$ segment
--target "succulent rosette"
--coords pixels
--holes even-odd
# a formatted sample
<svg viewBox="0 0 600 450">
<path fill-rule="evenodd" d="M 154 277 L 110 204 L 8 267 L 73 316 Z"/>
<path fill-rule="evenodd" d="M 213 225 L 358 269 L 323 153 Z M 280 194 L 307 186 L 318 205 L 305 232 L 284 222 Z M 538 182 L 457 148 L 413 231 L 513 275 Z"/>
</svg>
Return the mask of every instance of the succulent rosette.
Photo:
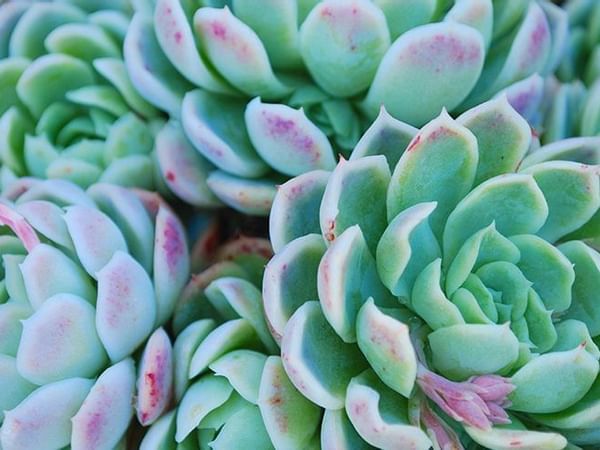
<svg viewBox="0 0 600 450">
<path fill-rule="evenodd" d="M 279 188 L 270 217 L 270 232 L 275 254 L 265 269 L 263 292 L 265 314 L 274 338 L 280 343 L 282 364 L 291 382 L 307 399 L 325 410 L 320 432 L 321 448 L 445 449 L 478 448 L 503 449 L 561 449 L 569 445 L 600 445 L 598 363 L 600 254 L 587 243 L 597 238 L 600 201 L 599 171 L 596 163 L 600 147 L 581 147 L 569 142 L 527 154 L 532 137 L 528 123 L 501 97 L 468 110 L 454 120 L 445 112 L 421 128 L 406 147 L 399 137 L 400 123 L 381 116 L 364 135 L 349 160 L 342 160 L 333 171 L 312 171 L 290 180 Z"/>
<path fill-rule="evenodd" d="M 0 6 L 0 137 L 1 188 L 6 188 L 17 177 L 29 176 L 67 179 L 85 188 L 96 182 L 105 182 L 154 190 L 161 185 L 153 156 L 154 136 L 162 120 L 159 111 L 141 97 L 132 86 L 122 58 L 122 47 L 132 11 L 127 0 L 98 1 L 84 0 L 75 2 L 7 2 Z"/>
<path fill-rule="evenodd" d="M 220 248 L 213 264 L 192 278 L 179 301 L 183 305 L 175 315 L 173 326 L 176 336 L 170 357 L 173 376 L 172 381 L 176 407 L 164 415 L 149 428 L 140 445 L 140 450 L 153 450 L 173 448 L 208 449 L 231 449 L 248 447 L 254 449 L 293 448 L 299 449 L 319 448 L 319 428 L 321 420 L 321 410 L 302 395 L 289 380 L 284 370 L 277 345 L 270 333 L 265 320 L 260 285 L 264 268 L 266 246 L 262 239 L 244 238 L 231 242 Z M 190 303 L 195 303 L 195 308 L 190 308 Z"/>
<path fill-rule="evenodd" d="M 554 70 L 564 50 L 568 28 L 567 15 L 551 2 L 472 0 L 445 1 L 291 0 L 248 0 L 191 2 L 176 0 L 157 0 L 154 7 L 137 12 L 125 38 L 124 57 L 133 84 L 146 100 L 172 117 L 168 133 L 173 139 L 157 145 L 161 173 L 173 191 L 186 201 L 192 201 L 190 192 L 214 193 L 223 203 L 250 214 L 267 215 L 276 191 L 275 185 L 312 170 L 333 170 L 340 154 L 348 157 L 357 141 L 382 108 L 409 127 L 421 126 L 439 114 L 443 107 L 455 114 L 488 99 L 504 90 L 519 111 L 534 118 L 542 95 L 544 78 Z"/>
<path fill-rule="evenodd" d="M 102 183 L 94 184 L 85 191 L 67 180 L 26 180 L 21 189 L 0 205 L 0 221 L 3 225 L 0 246 L 2 258 L 0 290 L 0 447 L 4 450 L 33 450 L 58 449 L 70 445 L 72 449 L 101 449 L 126 448 L 123 439 L 136 407 L 141 424 L 151 424 L 168 405 L 169 398 L 158 386 L 169 382 L 162 363 L 168 348 L 168 337 L 161 327 L 170 317 L 178 297 L 189 276 L 189 257 L 184 229 L 178 218 L 156 194 L 129 190 L 120 186 Z M 134 359 L 147 340 L 147 345 L 137 369 Z"/>
</svg>

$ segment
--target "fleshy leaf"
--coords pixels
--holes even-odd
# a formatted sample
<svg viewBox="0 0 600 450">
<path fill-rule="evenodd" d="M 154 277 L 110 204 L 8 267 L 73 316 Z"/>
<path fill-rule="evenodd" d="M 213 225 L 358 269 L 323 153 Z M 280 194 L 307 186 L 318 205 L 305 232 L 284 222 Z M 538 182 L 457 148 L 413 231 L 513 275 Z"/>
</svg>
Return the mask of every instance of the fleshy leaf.
<svg viewBox="0 0 600 450">
<path fill-rule="evenodd" d="M 575 279 L 575 275 L 572 264 L 562 253 L 542 239 L 532 235 L 511 236 L 511 240 L 519 249 L 521 257 L 517 265 L 527 279 L 533 283 L 533 287 L 540 296 L 547 309 L 559 312 L 566 310 L 571 305 L 571 288 Z"/>
<path fill-rule="evenodd" d="M 247 105 L 245 112 L 245 123 L 251 141 L 259 155 L 272 167 L 276 170 L 287 175 L 294 176 L 316 169 L 332 170 L 336 164 L 331 146 L 325 134 L 306 117 L 303 110 L 296 110 L 284 104 L 269 104 L 261 103 L 260 98 L 256 98 Z"/>
<path fill-rule="evenodd" d="M 467 238 L 477 231 L 495 222 L 496 230 L 506 236 L 517 234 L 533 234 L 539 230 L 545 222 L 548 215 L 548 206 L 541 191 L 531 175 L 515 174 L 508 174 L 495 177 L 482 183 L 473 190 L 457 205 L 448 218 L 444 231 L 443 239 L 445 260 L 451 261 Z"/>
<path fill-rule="evenodd" d="M 410 299 L 410 306 L 432 329 L 436 329 L 465 323 L 458 308 L 451 302 L 447 298 L 441 287 L 441 259 L 438 258 L 426 266 L 415 279 Z"/>
<path fill-rule="evenodd" d="M 425 433 L 418 427 L 409 424 L 407 412 L 407 402 L 380 382 L 373 372 L 367 371 L 352 379 L 348 387 L 345 405 L 346 413 L 357 431 L 365 441 L 378 448 L 411 448 L 417 450 L 427 450 L 433 445 Z"/>
<path fill-rule="evenodd" d="M 600 137 L 580 137 L 561 140 L 544 146 L 534 152 L 529 154 L 520 164 L 520 168 L 524 169 L 537 164 L 549 161 L 559 160 L 566 161 L 572 161 L 590 165 L 595 165 L 600 164 Z"/>
<path fill-rule="evenodd" d="M 23 73 L 17 85 L 17 91 L 21 100 L 27 106 L 34 116 L 39 117 L 45 108 L 54 102 L 64 99 L 67 92 L 93 83 L 93 73 L 90 67 L 85 62 L 67 55 L 57 54 L 49 54 L 36 59 Z"/>
<path fill-rule="evenodd" d="M 244 105 L 240 100 L 215 95 L 199 90 L 194 90 L 186 94 L 181 105 L 182 124 L 187 136 L 198 151 L 216 166 L 229 173 L 245 177 L 257 177 L 263 175 L 268 171 L 268 167 L 257 154 L 252 146 L 244 126 Z"/>
<path fill-rule="evenodd" d="M 100 375 L 79 409 L 72 420 L 73 429 L 71 439 L 72 448 L 114 448 L 125 434 L 133 412 L 132 404 L 135 391 L 135 366 L 132 359 L 125 359 L 107 369 Z"/>
<path fill-rule="evenodd" d="M 181 401 L 177 410 L 176 421 L 176 431 L 175 440 L 180 443 L 199 425 L 203 418 L 212 411 L 225 403 L 232 393 L 233 389 L 226 378 L 210 375 L 206 375 L 190 386 Z"/>
<path fill-rule="evenodd" d="M 370 445 L 361 438 L 350 421 L 344 409 L 333 410 L 328 408 L 324 413 L 321 428 L 321 442 L 322 450 L 374 450 L 375 448 Z"/>
<path fill-rule="evenodd" d="M 125 65 L 132 83 L 141 96 L 150 103 L 158 108 L 166 111 L 174 117 L 179 117 L 181 101 L 185 93 L 192 87 L 172 66 L 163 53 L 156 38 L 151 18 L 141 13 L 135 13 L 129 25 L 123 48 Z"/>
<path fill-rule="evenodd" d="M 333 172 L 326 186 L 322 201 L 319 215 L 322 234 L 328 242 L 332 242 L 348 228 L 358 224 L 370 249 L 374 254 L 377 243 L 386 227 L 385 195 L 390 179 L 390 171 L 384 156 L 379 155 L 367 157 L 351 161 L 342 160 Z"/>
<path fill-rule="evenodd" d="M 414 27 L 428 23 L 432 18 L 436 9 L 436 0 L 398 0 L 394 1 L 386 0 L 374 0 L 374 2 L 385 14 L 392 39 L 394 40 L 400 35 Z"/>
<path fill-rule="evenodd" d="M 598 373 L 598 360 L 585 350 L 585 345 L 581 345 L 576 348 L 568 351 L 547 353 L 537 357 L 518 370 L 511 378 L 512 383 L 516 386 L 516 390 L 509 396 L 512 410 L 533 413 L 552 413 L 561 411 L 571 406 L 581 399 L 591 387 Z"/>
<path fill-rule="evenodd" d="M 176 121 L 170 121 L 156 134 L 155 145 L 156 156 L 161 173 L 169 189 L 178 197 L 188 203 L 198 207 L 208 207 L 217 206 L 219 202 L 207 185 L 206 180 L 213 166 L 207 161 L 194 149 L 185 136 L 181 127 Z"/>
<path fill-rule="evenodd" d="M 543 98 L 545 94 L 544 87 L 545 87 L 544 80 L 540 75 L 536 73 L 525 79 L 512 84 L 505 89 L 499 92 L 495 97 L 501 97 L 505 96 L 512 108 L 531 124 L 538 118 Z M 548 129 L 545 134 L 549 132 Z"/>
<path fill-rule="evenodd" d="M 311 11 L 300 28 L 300 48 L 305 65 L 315 81 L 323 90 L 336 97 L 352 97 L 369 87 L 380 63 L 390 45 L 390 38 L 385 16 L 379 8 L 370 2 L 357 0 L 347 1 L 332 0 L 318 3 Z M 339 74 L 345 74 L 342 78 Z"/>
<path fill-rule="evenodd" d="M 469 436 L 479 444 L 489 448 L 493 448 L 499 450 L 509 450 L 513 449 L 524 450 L 560 450 L 566 448 L 567 441 L 561 434 L 549 432 L 531 431 L 524 428 L 513 429 L 505 427 L 494 427 L 490 430 L 481 430 L 474 427 L 466 426 L 465 429 Z"/>
<path fill-rule="evenodd" d="M 61 25 L 72 22 L 85 22 L 86 17 L 83 11 L 71 5 L 59 3 L 44 3 L 30 5 L 26 12 L 20 19 L 12 31 L 9 43 L 9 52 L 10 56 L 20 56 L 32 59 L 38 58 L 46 53 L 44 42 L 49 33 Z"/>
<path fill-rule="evenodd" d="M 286 326 L 281 345 L 281 356 L 285 370 L 295 387 L 307 398 L 321 407 L 332 409 L 343 408 L 346 388 L 351 379 L 366 368 L 367 364 L 356 345 L 344 343 L 337 334 L 333 331 L 323 315 L 318 302 L 306 302 L 292 316 Z"/>
<path fill-rule="evenodd" d="M 254 285 L 245 279 L 233 277 L 221 277 L 210 284 L 205 290 L 205 294 L 209 300 L 224 318 L 229 319 L 234 319 L 240 317 L 248 321 L 252 326 L 265 347 L 271 352 L 275 352 L 277 347 L 268 329 L 265 319 L 263 309 L 263 303 L 261 293 Z"/>
<path fill-rule="evenodd" d="M 592 386 L 582 399 L 567 409 L 551 414 L 537 414 L 533 415 L 535 420 L 547 426 L 560 429 L 577 429 L 596 428 L 600 422 L 600 378 L 597 378 Z"/>
<path fill-rule="evenodd" d="M 80 407 L 92 386 L 93 381 L 81 378 L 70 378 L 42 386 L 34 391 L 14 409 L 5 412 L 4 424 L 0 429 L 0 445 L 6 449 L 39 450 L 40 442 L 48 448 L 63 448 L 69 444 L 71 437 L 71 419 Z"/>
<path fill-rule="evenodd" d="M 153 286 L 149 277 L 140 264 L 128 254 L 117 251 L 106 265 L 97 273 L 98 285 L 98 293 L 96 319 L 96 326 L 99 335 L 112 361 L 118 361 L 130 354 L 148 337 L 154 327 L 157 309 Z"/>
<path fill-rule="evenodd" d="M 91 24 L 83 24 L 69 23 L 56 28 L 45 38 L 45 46 L 50 53 L 60 53 L 75 57 L 90 64 L 94 59 L 104 57 L 120 57 L 120 50 L 118 46 L 112 39 L 108 33 L 99 26 Z"/>
<path fill-rule="evenodd" d="M 196 349 L 193 355 L 190 363 L 188 376 L 190 379 L 200 374 L 208 368 L 210 364 L 225 354 L 237 348 L 251 348 L 255 345 L 256 339 L 256 334 L 250 322 L 244 319 L 237 319 L 228 321 L 211 331 Z"/>
<path fill-rule="evenodd" d="M 392 175 L 387 195 L 387 216 L 389 221 L 399 213 L 409 207 L 421 202 L 436 201 L 437 205 L 430 218 L 430 224 L 435 235 L 439 237 L 446 219 L 454 207 L 471 189 L 475 176 L 478 161 L 477 142 L 474 135 L 467 129 L 451 119 L 445 111 L 440 116 L 427 124 L 413 139 L 397 164 Z"/>
<path fill-rule="evenodd" d="M 381 280 L 393 295 L 404 298 L 406 302 L 410 295 L 415 280 L 419 273 L 431 262 L 441 256 L 441 250 L 429 224 L 429 218 L 437 205 L 434 201 L 429 203 L 420 203 L 406 209 L 397 215 L 390 223 L 383 234 L 377 246 L 376 259 L 378 273 Z"/>
<path fill-rule="evenodd" d="M 495 373 L 509 367 L 517 360 L 520 343 L 507 325 L 483 324 L 460 324 L 439 329 L 428 335 L 428 340 L 433 356 L 433 363 L 437 370 L 453 380 L 464 380 L 471 376 Z M 466 347 L 469 351 L 463 351 Z"/>
<path fill-rule="evenodd" d="M 366 130 L 350 155 L 350 160 L 376 155 L 385 155 L 391 170 L 396 166 L 398 161 L 403 153 L 419 130 L 392 117 L 382 105 L 377 117 L 370 127 Z"/>
<path fill-rule="evenodd" d="M 587 326 L 592 337 L 600 335 L 600 313 L 598 296 L 597 281 L 600 274 L 600 254 L 596 251 L 581 241 L 572 241 L 560 245 L 558 248 L 574 265 L 575 275 L 575 281 L 572 288 L 572 297 L 571 306 L 567 311 L 563 319 L 576 319 L 584 322 Z"/>
<path fill-rule="evenodd" d="M 95 310 L 87 301 L 74 295 L 62 293 L 47 299 L 33 315 L 23 322 L 23 330 L 17 355 L 17 367 L 22 375 L 31 382 L 40 385 L 72 377 L 93 377 L 107 363 L 107 356 L 95 328 Z"/>
<path fill-rule="evenodd" d="M 249 215 L 264 216 L 268 215 L 274 198 L 276 194 L 276 185 L 274 180 L 266 178 L 264 179 L 249 179 L 242 176 L 233 175 L 220 170 L 212 172 L 207 179 L 207 185 L 213 192 L 217 198 L 227 205 L 237 210 Z"/>
<path fill-rule="evenodd" d="M 29 301 L 34 309 L 39 308 L 45 300 L 55 294 L 62 293 L 68 293 L 80 296 L 92 304 L 96 298 L 96 293 L 88 276 L 79 265 L 74 262 L 59 250 L 46 244 L 39 244 L 29 254 L 21 265 L 22 274 Z"/>
<path fill-rule="evenodd" d="M 475 181 L 475 186 L 486 180 L 500 174 L 514 172 L 530 146 L 531 140 L 531 130 L 529 124 L 511 107 L 505 96 L 501 98 L 487 102 L 467 111 L 458 118 L 457 122 L 470 130 L 475 136 L 477 140 L 479 159 Z"/>
<path fill-rule="evenodd" d="M 547 310 L 540 297 L 534 289 L 530 289 L 528 297 L 528 305 L 524 315 L 527 325 L 528 337 L 535 346 L 538 353 L 544 353 L 550 350 L 554 345 L 557 339 L 557 333 L 552 321 L 552 311 Z"/>
<path fill-rule="evenodd" d="M 287 322 L 296 309 L 305 302 L 318 298 L 317 283 L 317 273 L 319 264 L 326 250 L 326 246 L 320 234 L 309 234 L 292 241 L 282 248 L 269 262 L 265 268 L 262 291 L 264 307 L 264 313 L 273 337 L 279 342 Z"/>
<path fill-rule="evenodd" d="M 260 353 L 248 350 L 235 350 L 222 356 L 218 359 L 210 364 L 209 368 L 217 375 L 225 377 L 229 382 L 235 391 L 241 395 L 245 400 L 254 404 L 258 404 L 259 390 L 261 378 L 267 357 Z"/>
<path fill-rule="evenodd" d="M 194 352 L 207 335 L 215 328 L 214 320 L 208 319 L 199 320 L 190 324 L 182 331 L 178 334 L 173 347 L 174 375 L 174 384 L 175 400 L 179 402 L 184 394 L 188 384 L 188 375 L 191 362 Z"/>
<path fill-rule="evenodd" d="M 154 9 L 154 28 L 157 40 L 164 54 L 178 71 L 191 82 L 198 86 L 213 92 L 229 93 L 233 91 L 221 77 L 216 74 L 205 62 L 199 53 L 194 35 L 187 16 L 188 12 L 184 7 L 187 3 L 174 0 L 157 0 Z"/>
<path fill-rule="evenodd" d="M 262 3 L 260 8 L 256 8 L 256 3 L 252 0 L 232 0 L 234 14 L 254 30 L 264 45 L 270 61 L 276 69 L 296 69 L 302 66 L 298 40 L 298 24 L 303 22 L 303 18 L 298 17 L 303 1 L 289 0 L 267 0 Z"/>
<path fill-rule="evenodd" d="M 265 49 L 260 39 L 253 30 L 233 15 L 227 7 L 221 9 L 217 8 L 204 7 L 197 10 L 194 15 L 193 26 L 202 50 L 223 77 L 237 88 L 249 95 L 263 97 L 267 99 L 279 98 L 287 94 L 289 89 L 279 81 L 273 72 Z"/>
<path fill-rule="evenodd" d="M 554 242 L 566 234 L 576 230 L 587 222 L 597 211 L 600 206 L 600 184 L 597 170 L 591 167 L 572 162 L 557 161 L 538 164 L 525 169 L 523 173 L 531 174 L 542 191 L 548 204 L 549 211 L 548 218 L 538 233 L 542 237 L 550 242 Z"/>
<path fill-rule="evenodd" d="M 221 429 L 215 439 L 209 443 L 210 447 L 214 450 L 226 450 L 234 448 L 239 448 L 247 445 L 251 448 L 257 448 L 268 450 L 274 450 L 258 407 L 253 405 L 248 405 L 235 413 L 225 424 Z"/>
<path fill-rule="evenodd" d="M 445 16 L 445 21 L 450 21 L 467 25 L 472 27 L 480 32 L 484 40 L 485 50 L 489 48 L 492 36 L 492 31 L 494 23 L 494 14 L 493 5 L 491 0 L 458 0 Z"/>
<path fill-rule="evenodd" d="M 278 252 L 288 243 L 299 237 L 312 233 L 320 233 L 319 216 L 319 210 L 330 173 L 323 171 L 312 171 L 291 179 L 279 187 L 272 204 L 269 223 L 269 232 L 274 251 Z"/>
<path fill-rule="evenodd" d="M 321 416 L 321 410 L 301 395 L 290 381 L 284 370 L 281 359 L 276 356 L 271 356 L 266 361 L 260 383 L 258 398 L 258 403 L 266 429 L 275 448 L 305 448 L 311 438 L 319 428 Z"/>
<path fill-rule="evenodd" d="M 163 325 L 171 316 L 176 302 L 182 290 L 189 278 L 190 264 L 186 233 L 180 220 L 168 207 L 160 206 L 156 218 L 154 256 L 154 269 L 153 269 L 157 308 L 156 325 Z"/>
<path fill-rule="evenodd" d="M 80 262 L 88 274 L 95 278 L 98 271 L 106 265 L 116 251 L 127 252 L 127 245 L 122 234 L 116 225 L 104 214 L 96 209 L 76 205 L 68 208 L 63 217 L 68 229 Z"/>
<path fill-rule="evenodd" d="M 447 22 L 426 25 L 414 28 L 401 35 L 388 50 L 380 64 L 365 101 L 365 106 L 371 116 L 375 116 L 381 105 L 385 106 L 388 112 L 398 119 L 415 126 L 421 126 L 439 114 L 443 106 L 452 111 L 464 99 L 474 86 L 482 70 L 484 58 L 484 42 L 480 33 L 471 27 L 456 23 Z"/>
<path fill-rule="evenodd" d="M 128 249 L 132 256 L 145 268 L 149 274 L 152 270 L 153 249 L 154 241 L 154 227 L 146 210 L 141 202 L 134 193 L 120 186 L 103 183 L 92 185 L 88 190 L 86 198 L 92 197 L 101 211 L 108 215 L 121 231 L 126 240 Z"/>
<path fill-rule="evenodd" d="M 372 298 L 369 298 L 358 312 L 356 328 L 358 345 L 375 372 L 385 384 L 405 397 L 409 398 L 415 382 L 417 370 L 417 357 L 410 339 L 408 326 L 396 318 L 391 314 L 387 314 L 376 306 Z"/>
<path fill-rule="evenodd" d="M 375 261 L 370 253 L 361 230 L 358 225 L 354 225 L 343 232 L 329 247 L 322 258 L 318 270 L 318 291 L 322 312 L 332 328 L 340 337 L 346 343 L 356 342 L 356 318 L 359 310 L 368 297 L 373 297 L 378 305 L 390 306 L 395 304 L 395 299 L 388 293 L 378 277 Z"/>
<path fill-rule="evenodd" d="M 144 426 L 152 424 L 166 411 L 173 394 L 173 349 L 169 338 L 163 328 L 159 328 L 149 337 L 140 361 L 137 382 L 136 408 L 138 421 Z"/>
<path fill-rule="evenodd" d="M 15 301 L 0 304 L 0 350 L 1 354 L 12 356 L 16 356 L 18 347 L 22 333 L 22 321 L 28 318 L 32 312 L 31 307 L 26 303 L 22 303 Z"/>
<path fill-rule="evenodd" d="M 4 412 L 14 408 L 26 398 L 36 387 L 36 386 L 28 381 L 19 374 L 16 365 L 16 361 L 14 357 L 4 354 L 0 354 L 0 420 L 4 420 Z"/>
</svg>

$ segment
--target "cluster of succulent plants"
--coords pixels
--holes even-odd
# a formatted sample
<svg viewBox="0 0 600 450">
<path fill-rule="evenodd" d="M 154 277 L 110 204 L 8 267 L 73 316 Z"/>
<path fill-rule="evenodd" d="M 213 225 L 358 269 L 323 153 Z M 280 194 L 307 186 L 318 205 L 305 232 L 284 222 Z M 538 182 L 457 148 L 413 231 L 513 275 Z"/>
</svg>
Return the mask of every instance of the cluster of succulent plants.
<svg viewBox="0 0 600 450">
<path fill-rule="evenodd" d="M 411 126 L 420 126 L 435 117 L 444 106 L 449 112 L 460 112 L 506 90 L 517 110 L 534 117 L 541 98 L 543 81 L 559 63 L 567 38 L 567 14 L 551 2 L 473 0 L 447 1 L 291 0 L 262 2 L 258 8 L 252 0 L 205 2 L 159 0 L 154 7 L 136 12 L 125 41 L 125 60 L 135 87 L 145 99 L 171 116 L 170 132 L 180 138 L 176 153 L 171 142 L 156 146 L 162 162 L 161 170 L 173 191 L 200 191 L 205 197 L 192 199 L 198 205 L 214 201 L 211 191 L 224 203 L 249 214 L 268 215 L 277 184 L 313 169 L 332 170 L 340 154 L 348 158 L 359 138 L 381 109 Z"/>
<path fill-rule="evenodd" d="M 248 449 L 590 450 L 600 447 L 600 135 L 600 2 L 594 0 L 65 0 L 5 2 L 0 9 L 0 450 L 212 450 Z"/>
</svg>

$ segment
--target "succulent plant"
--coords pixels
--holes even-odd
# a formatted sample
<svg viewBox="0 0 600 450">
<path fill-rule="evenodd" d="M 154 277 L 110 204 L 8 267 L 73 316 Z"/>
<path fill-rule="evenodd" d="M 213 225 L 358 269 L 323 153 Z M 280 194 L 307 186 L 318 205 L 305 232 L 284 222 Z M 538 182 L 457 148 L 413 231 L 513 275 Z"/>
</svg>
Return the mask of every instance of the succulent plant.
<svg viewBox="0 0 600 450">
<path fill-rule="evenodd" d="M 445 111 L 418 131 L 405 148 L 402 124 L 382 114 L 360 141 L 349 160 L 341 160 L 333 171 L 312 171 L 287 181 L 277 192 L 270 217 L 270 234 L 275 253 L 264 272 L 263 293 L 265 313 L 272 333 L 280 345 L 283 367 L 293 385 L 308 399 L 325 410 L 321 430 L 322 449 L 345 448 L 426 449 L 430 448 L 563 449 L 567 444 L 599 446 L 598 421 L 598 363 L 600 255 L 590 244 L 599 236 L 600 179 L 597 164 L 600 147 L 577 145 L 576 140 L 560 142 L 527 155 L 532 139 L 529 125 L 502 97 L 477 106 L 453 120 Z"/>
<path fill-rule="evenodd" d="M 176 407 L 156 421 L 146 433 L 140 445 L 140 450 L 154 450 L 172 448 L 209 449 L 230 449 L 247 447 L 252 449 L 289 448 L 305 449 L 318 447 L 318 430 L 321 420 L 321 409 L 302 396 L 289 380 L 283 368 L 278 348 L 269 331 L 264 317 L 260 287 L 266 247 L 263 240 L 246 238 L 233 241 L 220 248 L 214 264 L 192 278 L 179 301 L 183 305 L 175 316 L 173 326 L 176 336 L 170 359 L 174 374 L 173 387 Z M 196 303 L 196 308 L 190 308 L 190 303 Z"/>
<path fill-rule="evenodd" d="M 277 184 L 311 170 L 333 170 L 339 153 L 347 158 L 364 131 L 383 106 L 391 116 L 406 123 L 407 127 L 420 126 L 437 116 L 443 108 L 458 113 L 505 90 L 517 109 L 533 116 L 541 98 L 539 86 L 558 64 L 566 42 L 567 16 L 560 8 L 546 1 L 459 0 L 455 1 L 315 0 L 244 0 L 199 2 L 174 0 L 157 0 L 155 6 L 142 9 L 135 15 L 125 40 L 124 58 L 133 83 L 144 99 L 172 116 L 165 139 L 156 144 L 162 173 L 170 188 L 183 199 L 199 206 L 216 202 L 210 191 L 224 203 L 249 214 L 268 215 Z"/>
<path fill-rule="evenodd" d="M 134 412 L 134 393 L 137 398 L 137 413 L 143 425 L 152 423 L 168 405 L 168 398 L 159 397 L 151 381 L 162 379 L 159 364 L 169 338 L 160 327 L 170 319 L 176 301 L 189 276 L 189 257 L 184 229 L 178 218 L 156 194 L 132 191 L 112 184 L 94 184 L 86 191 L 66 180 L 26 180 L 10 200 L 4 199 L 0 205 L 0 222 L 3 226 L 0 247 L 2 258 L 0 289 L 0 407 L 0 445 L 3 450 L 58 449 L 70 444 L 73 449 L 114 449 L 124 436 Z M 136 391 L 136 351 L 148 340 L 140 365 Z"/>
<path fill-rule="evenodd" d="M 1 188 L 7 188 L 16 177 L 28 176 L 67 179 L 85 188 L 96 182 L 103 182 L 152 189 L 162 186 L 153 158 L 154 136 L 162 121 L 159 111 L 143 99 L 133 88 L 122 59 L 122 47 L 132 10 L 127 0 L 94 1 L 83 0 L 74 2 L 7 2 L 0 6 L 0 137 Z"/>
</svg>

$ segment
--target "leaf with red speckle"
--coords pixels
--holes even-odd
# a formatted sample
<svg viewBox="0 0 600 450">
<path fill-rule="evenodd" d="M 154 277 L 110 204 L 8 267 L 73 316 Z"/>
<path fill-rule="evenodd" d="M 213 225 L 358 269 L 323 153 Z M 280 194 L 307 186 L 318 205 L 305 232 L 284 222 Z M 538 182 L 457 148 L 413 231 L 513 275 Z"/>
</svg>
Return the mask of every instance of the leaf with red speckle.
<svg viewBox="0 0 600 450">
<path fill-rule="evenodd" d="M 186 234 L 182 224 L 177 216 L 168 207 L 160 206 L 156 217 L 154 255 L 154 269 L 153 269 L 157 308 L 156 325 L 162 325 L 171 317 L 177 300 L 182 290 L 189 278 L 190 268 L 190 262 Z"/>
<path fill-rule="evenodd" d="M 191 12 L 184 9 L 186 3 L 178 0 L 157 0 L 154 9 L 154 28 L 157 40 L 165 55 L 177 70 L 190 81 L 201 88 L 214 92 L 227 93 L 235 92 L 227 83 L 206 64 L 200 55 L 192 29 L 191 25 L 188 20 L 187 14 Z"/>
<path fill-rule="evenodd" d="M 155 323 L 157 309 L 154 292 L 154 288 L 148 275 L 139 263 L 129 255 L 122 252 L 116 252 L 109 262 L 98 274 L 98 291 L 96 319 L 96 326 L 99 335 L 112 361 L 117 361 L 130 354 L 147 338 L 152 331 Z"/>
<path fill-rule="evenodd" d="M 374 77 L 379 64 L 390 45 L 390 37 L 385 16 L 379 7 L 370 2 L 362 0 L 330 1 L 318 3 L 311 11 L 300 28 L 300 47 L 304 63 L 315 81 L 323 90 L 337 97 L 351 97 L 367 89 Z"/>
<path fill-rule="evenodd" d="M 261 103 L 260 98 L 256 98 L 247 105 L 245 113 L 245 121 L 251 141 L 260 156 L 272 167 L 282 173 L 293 176 L 317 169 L 332 170 L 335 166 L 335 159 L 333 155 L 333 150 L 325 134 L 307 118 L 302 109 L 296 110 L 284 104 L 269 104 Z"/>
<path fill-rule="evenodd" d="M 417 27 L 401 35 L 389 49 L 380 64 L 365 101 L 364 105 L 370 115 L 374 117 L 382 104 L 393 117 L 415 126 L 421 126 L 439 114 L 442 107 L 452 110 L 462 102 L 473 88 L 481 73 L 484 59 L 484 42 L 480 33 L 467 25 L 450 22 L 444 22 Z"/>
<path fill-rule="evenodd" d="M 135 391 L 135 366 L 132 359 L 127 358 L 105 370 L 98 378 L 72 420 L 73 428 L 71 440 L 72 448 L 93 449 L 116 447 L 126 431 L 133 414 L 133 409 L 132 405 Z"/>
<path fill-rule="evenodd" d="M 170 402 L 173 394 L 173 349 L 169 338 L 163 328 L 158 328 L 150 337 L 147 342 L 140 362 L 138 376 L 136 385 L 137 389 L 136 408 L 138 421 L 144 426 L 152 424 L 164 413 Z"/>
<path fill-rule="evenodd" d="M 47 299 L 34 314 L 23 322 L 23 330 L 17 354 L 17 366 L 21 374 L 30 381 L 39 385 L 72 377 L 92 377 L 98 373 L 107 362 L 107 356 L 95 328 L 95 310 L 87 301 L 75 295 L 63 293 Z"/>
<path fill-rule="evenodd" d="M 222 76 L 234 86 L 249 95 L 262 97 L 270 99 L 280 98 L 288 93 L 290 89 L 280 82 L 274 74 L 263 44 L 257 34 L 243 22 L 234 16 L 228 8 L 216 8 L 204 7 L 197 10 L 194 16 L 193 24 L 201 48 Z"/>
<path fill-rule="evenodd" d="M 221 204 L 208 187 L 206 181 L 209 173 L 214 167 L 197 152 L 185 136 L 179 124 L 174 121 L 170 121 L 161 128 L 156 136 L 155 141 L 155 151 L 159 169 L 169 189 L 178 197 L 186 202 L 199 207 L 212 207 Z"/>
<path fill-rule="evenodd" d="M 127 245 L 121 231 L 109 217 L 97 209 L 74 205 L 67 208 L 66 212 L 63 217 L 75 248 L 76 253 L 80 262 L 89 275 L 96 278 L 98 271 L 102 269 L 117 251 L 127 252 Z"/>
</svg>

